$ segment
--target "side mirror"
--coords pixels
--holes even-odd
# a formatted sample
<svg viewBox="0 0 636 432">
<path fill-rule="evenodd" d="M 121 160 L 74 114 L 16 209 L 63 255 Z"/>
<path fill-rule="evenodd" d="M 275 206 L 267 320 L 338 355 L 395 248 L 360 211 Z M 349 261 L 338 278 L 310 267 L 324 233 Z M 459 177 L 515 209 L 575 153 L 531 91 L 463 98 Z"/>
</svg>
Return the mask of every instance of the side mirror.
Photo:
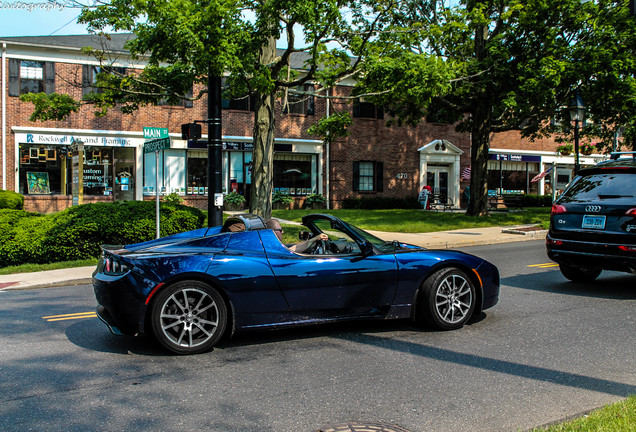
<svg viewBox="0 0 636 432">
<path fill-rule="evenodd" d="M 373 254 L 373 245 L 369 242 L 366 241 L 361 244 L 360 245 L 361 252 L 363 256 L 368 256 Z"/>
<path fill-rule="evenodd" d="M 299 234 L 299 240 L 304 241 L 311 239 L 312 237 L 311 233 L 307 231 L 300 231 Z"/>
</svg>

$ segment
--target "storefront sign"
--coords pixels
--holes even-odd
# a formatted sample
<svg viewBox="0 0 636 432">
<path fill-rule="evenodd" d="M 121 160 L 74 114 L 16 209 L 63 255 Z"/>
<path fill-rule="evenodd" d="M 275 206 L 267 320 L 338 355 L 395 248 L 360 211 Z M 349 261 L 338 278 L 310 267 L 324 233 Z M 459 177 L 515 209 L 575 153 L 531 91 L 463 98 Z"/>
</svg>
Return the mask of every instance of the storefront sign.
<svg viewBox="0 0 636 432">
<path fill-rule="evenodd" d="M 129 147 L 134 146 L 133 139 L 129 138 L 115 137 L 91 136 L 63 135 L 31 134 L 26 134 L 26 143 L 43 144 L 50 144 L 69 145 L 77 141 L 81 141 L 88 146 L 108 146 Z"/>
<path fill-rule="evenodd" d="M 541 156 L 530 155 L 508 154 L 489 154 L 489 159 L 492 160 L 502 161 L 525 162 L 541 162 Z"/>
</svg>

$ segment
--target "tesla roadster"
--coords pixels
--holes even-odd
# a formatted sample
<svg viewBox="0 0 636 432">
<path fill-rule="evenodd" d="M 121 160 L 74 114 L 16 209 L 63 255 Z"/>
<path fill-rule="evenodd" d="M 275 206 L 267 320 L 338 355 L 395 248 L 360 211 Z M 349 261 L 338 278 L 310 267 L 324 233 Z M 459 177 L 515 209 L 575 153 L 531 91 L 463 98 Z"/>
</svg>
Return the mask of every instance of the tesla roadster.
<svg viewBox="0 0 636 432">
<path fill-rule="evenodd" d="M 103 253 L 93 277 L 98 316 L 114 334 L 150 334 L 165 348 L 177 354 L 193 354 L 209 350 L 225 335 L 241 330 L 271 328 L 356 319 L 394 319 L 407 318 L 440 330 L 459 329 L 474 315 L 497 304 L 499 292 L 499 271 L 494 265 L 473 255 L 451 250 L 430 250 L 394 241 L 387 242 L 331 215 L 313 214 L 303 217 L 299 237 L 307 243 L 302 253 L 283 243 L 277 229 L 257 215 L 243 214 L 229 217 L 222 226 L 200 229 L 142 243 L 124 246 L 103 246 Z"/>
</svg>

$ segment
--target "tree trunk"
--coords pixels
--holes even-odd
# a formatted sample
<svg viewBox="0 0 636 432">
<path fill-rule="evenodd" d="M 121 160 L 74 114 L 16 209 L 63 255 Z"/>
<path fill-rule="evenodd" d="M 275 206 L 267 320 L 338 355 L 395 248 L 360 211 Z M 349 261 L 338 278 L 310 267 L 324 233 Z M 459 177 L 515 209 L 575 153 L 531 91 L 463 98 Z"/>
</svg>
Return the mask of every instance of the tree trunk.
<svg viewBox="0 0 636 432">
<path fill-rule="evenodd" d="M 478 102 L 473 114 L 473 123 L 471 137 L 471 169 L 470 198 L 466 214 L 472 216 L 483 216 L 488 214 L 488 198 L 487 171 L 489 146 L 491 127 L 491 111 L 490 104 L 486 102 L 486 97 L 480 102 Z"/>
<path fill-rule="evenodd" d="M 491 102 L 488 91 L 488 85 L 485 83 L 485 89 L 475 95 L 473 101 L 471 135 L 471 169 L 470 198 L 466 214 L 472 216 L 483 216 L 488 214 L 488 195 L 487 174 L 488 154 L 492 122 L 492 115 Z M 478 62 L 483 62 L 487 55 L 486 47 L 487 27 L 482 25 L 475 30 L 475 56 Z"/>
<path fill-rule="evenodd" d="M 274 145 L 274 131 L 275 127 L 274 106 L 274 92 L 260 93 L 256 96 L 255 118 L 253 136 L 254 144 L 253 148 L 252 173 L 252 182 L 250 196 L 250 212 L 257 214 L 267 219 L 271 217 L 272 205 L 273 177 Z M 260 64 L 267 65 L 273 63 L 276 54 L 275 47 L 275 39 L 271 38 L 266 46 L 262 47 L 260 53 Z"/>
</svg>

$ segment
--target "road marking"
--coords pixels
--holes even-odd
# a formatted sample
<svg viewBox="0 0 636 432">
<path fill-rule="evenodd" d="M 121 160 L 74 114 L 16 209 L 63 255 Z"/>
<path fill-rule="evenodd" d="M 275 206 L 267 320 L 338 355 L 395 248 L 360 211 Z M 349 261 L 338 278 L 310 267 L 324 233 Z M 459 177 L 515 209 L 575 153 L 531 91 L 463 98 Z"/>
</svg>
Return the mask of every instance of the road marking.
<svg viewBox="0 0 636 432">
<path fill-rule="evenodd" d="M 89 318 L 93 318 L 97 317 L 96 312 L 84 312 L 80 313 L 70 314 L 58 315 L 41 317 L 49 322 L 67 320 L 80 319 Z"/>
<path fill-rule="evenodd" d="M 549 263 L 544 263 L 538 264 L 528 265 L 528 267 L 547 268 L 554 267 L 558 267 L 559 264 L 551 262 Z"/>
</svg>

